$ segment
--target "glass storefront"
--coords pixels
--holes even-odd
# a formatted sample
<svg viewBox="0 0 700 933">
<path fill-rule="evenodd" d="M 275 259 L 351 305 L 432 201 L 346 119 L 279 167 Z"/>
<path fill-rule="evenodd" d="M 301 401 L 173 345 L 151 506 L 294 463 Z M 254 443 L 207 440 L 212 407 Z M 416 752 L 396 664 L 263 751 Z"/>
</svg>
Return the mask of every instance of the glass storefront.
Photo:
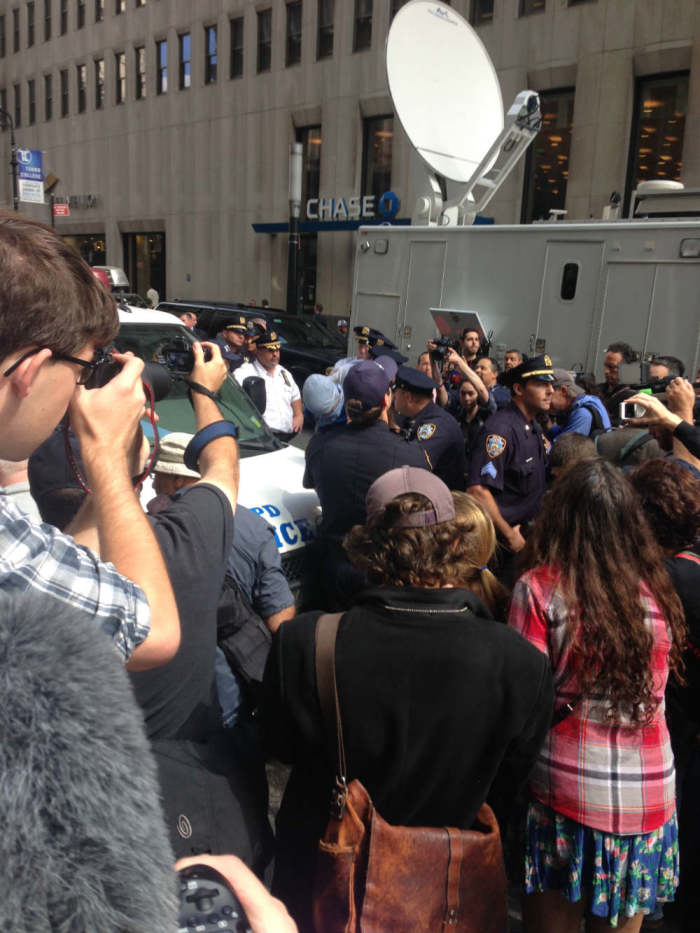
<svg viewBox="0 0 700 933">
<path fill-rule="evenodd" d="M 297 128 L 296 135 L 297 142 L 301 142 L 303 149 L 302 199 L 302 221 L 305 217 L 307 200 L 319 197 L 322 142 L 322 130 L 320 125 Z M 312 313 L 317 300 L 316 293 L 317 267 L 317 233 L 301 233 L 300 238 L 300 264 L 299 268 L 302 311 L 306 313 Z"/>
<path fill-rule="evenodd" d="M 72 235 L 63 236 L 63 239 L 72 246 L 87 263 L 92 266 L 97 265 L 107 265 L 105 237 L 104 233 L 96 233 L 94 234 Z"/>
<path fill-rule="evenodd" d="M 153 288 L 158 292 L 160 300 L 167 298 L 165 274 L 165 234 L 158 232 L 151 233 L 123 234 L 123 244 L 124 266 L 132 291 L 137 293 L 144 297 L 149 288 Z"/>
</svg>

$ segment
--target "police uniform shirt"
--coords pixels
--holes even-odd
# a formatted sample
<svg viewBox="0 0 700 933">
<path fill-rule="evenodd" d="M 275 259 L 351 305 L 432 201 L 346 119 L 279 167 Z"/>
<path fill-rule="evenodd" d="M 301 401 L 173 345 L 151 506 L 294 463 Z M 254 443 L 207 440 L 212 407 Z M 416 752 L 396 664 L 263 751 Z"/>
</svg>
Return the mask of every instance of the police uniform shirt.
<svg viewBox="0 0 700 933">
<path fill-rule="evenodd" d="M 386 422 L 380 420 L 368 426 L 357 425 L 350 422 L 316 434 L 311 439 L 306 450 L 306 468 L 303 483 L 306 488 L 315 488 L 323 510 L 320 529 L 322 537 L 338 541 L 355 525 L 364 523 L 366 515 L 365 496 L 371 484 L 387 471 L 405 465 L 429 469 L 424 451 L 414 442 L 410 442 L 390 430 Z"/>
<path fill-rule="evenodd" d="M 451 490 L 465 490 L 465 476 L 467 469 L 464 441 L 460 427 L 455 418 L 434 402 L 430 402 L 418 413 L 410 428 L 409 438 L 414 438 L 426 451 L 433 471 Z"/>
<path fill-rule="evenodd" d="M 550 444 L 543 436 L 539 425 L 528 421 L 517 406 L 512 403 L 508 407 L 497 412 L 486 421 L 477 439 L 472 454 L 468 485 L 479 485 L 487 487 L 493 495 L 503 517 L 509 524 L 514 525 L 530 520 L 538 513 L 541 498 L 545 490 L 546 454 Z"/>
<path fill-rule="evenodd" d="M 270 374 L 257 360 L 251 363 L 246 363 L 237 368 L 234 375 L 238 383 L 242 385 L 244 379 L 250 376 L 257 376 L 264 379 L 266 391 L 266 407 L 263 417 L 266 424 L 271 430 L 286 433 L 291 433 L 293 429 L 293 417 L 292 402 L 302 399 L 300 391 L 290 372 L 284 367 L 278 364 Z"/>
</svg>

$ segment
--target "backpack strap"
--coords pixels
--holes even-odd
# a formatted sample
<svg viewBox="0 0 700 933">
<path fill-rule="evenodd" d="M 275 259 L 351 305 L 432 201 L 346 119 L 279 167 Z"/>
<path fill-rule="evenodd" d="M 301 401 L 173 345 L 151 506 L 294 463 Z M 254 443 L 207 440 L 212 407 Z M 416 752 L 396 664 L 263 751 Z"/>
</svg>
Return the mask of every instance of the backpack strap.
<svg viewBox="0 0 700 933">
<path fill-rule="evenodd" d="M 331 801 L 331 814 L 340 821 L 344 814 L 347 797 L 347 772 L 338 694 L 335 673 L 335 646 L 339 623 L 342 613 L 322 614 L 317 620 L 315 632 L 315 666 L 317 691 L 320 705 L 326 728 L 326 734 L 329 741 L 333 741 L 334 736 L 337 751 L 336 768 L 336 782 Z"/>
<path fill-rule="evenodd" d="M 589 412 L 592 418 L 592 424 L 588 436 L 593 439 L 601 433 L 607 433 L 607 430 L 604 426 L 602 416 L 597 407 L 592 402 L 582 402 L 579 407 L 584 409 Z"/>
</svg>

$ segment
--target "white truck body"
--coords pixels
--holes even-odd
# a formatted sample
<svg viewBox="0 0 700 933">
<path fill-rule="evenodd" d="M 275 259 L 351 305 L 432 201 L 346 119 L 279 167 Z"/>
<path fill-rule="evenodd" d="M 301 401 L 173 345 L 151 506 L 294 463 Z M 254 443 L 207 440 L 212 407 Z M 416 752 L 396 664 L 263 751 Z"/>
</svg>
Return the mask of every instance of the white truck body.
<svg viewBox="0 0 700 933">
<path fill-rule="evenodd" d="M 556 367 L 594 372 L 601 380 L 603 352 L 608 344 L 622 339 L 643 355 L 671 354 L 685 361 L 687 374 L 694 376 L 700 364 L 700 221 L 676 219 L 519 225 L 484 225 L 453 227 L 384 226 L 360 227 L 356 250 L 351 325 L 369 324 L 393 339 L 414 366 L 427 341 L 438 333 L 429 309 L 449 309 L 476 312 L 486 331 L 493 331 L 492 355 L 498 356 L 511 346 L 531 354 L 547 351 Z M 573 277 L 576 287 L 569 298 Z"/>
</svg>

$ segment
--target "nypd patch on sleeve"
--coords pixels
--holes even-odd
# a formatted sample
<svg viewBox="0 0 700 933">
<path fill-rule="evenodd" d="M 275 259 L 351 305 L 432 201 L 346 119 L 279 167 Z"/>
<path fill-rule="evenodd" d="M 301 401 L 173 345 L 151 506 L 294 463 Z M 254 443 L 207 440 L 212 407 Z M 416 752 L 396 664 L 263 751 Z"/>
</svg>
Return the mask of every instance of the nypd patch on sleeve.
<svg viewBox="0 0 700 933">
<path fill-rule="evenodd" d="M 489 434 L 486 439 L 486 452 L 492 459 L 501 455 L 505 450 L 507 446 L 507 441 L 503 436 L 496 434 Z"/>
<path fill-rule="evenodd" d="M 424 423 L 418 428 L 417 432 L 417 436 L 419 440 L 425 441 L 430 439 L 434 434 L 436 430 L 436 425 L 433 423 Z"/>
</svg>

